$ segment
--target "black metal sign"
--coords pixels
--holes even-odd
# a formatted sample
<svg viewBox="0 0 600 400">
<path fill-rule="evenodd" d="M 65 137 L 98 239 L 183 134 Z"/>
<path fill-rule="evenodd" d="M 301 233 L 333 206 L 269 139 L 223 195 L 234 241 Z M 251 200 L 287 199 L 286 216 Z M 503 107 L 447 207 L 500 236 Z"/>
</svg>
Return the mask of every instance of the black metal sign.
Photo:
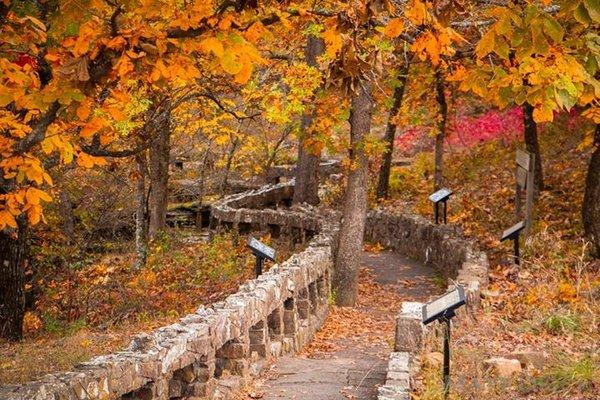
<svg viewBox="0 0 600 400">
<path fill-rule="evenodd" d="M 247 245 L 252 251 L 256 258 L 255 272 L 257 277 L 262 274 L 263 267 L 265 259 L 275 262 L 276 252 L 274 249 L 268 246 L 256 239 L 251 237 L 248 241 Z"/>
<path fill-rule="evenodd" d="M 443 370 L 444 398 L 448 397 L 450 385 L 450 342 L 451 320 L 455 315 L 455 310 L 467 303 L 463 286 L 457 285 L 455 289 L 439 298 L 427 304 L 423 305 L 422 310 L 422 322 L 426 325 L 437 320 L 438 321 L 445 323 L 444 338 L 444 359 Z"/>
<path fill-rule="evenodd" d="M 439 222 L 439 204 L 443 202 L 443 220 L 445 224 L 447 221 L 447 202 L 450 197 L 453 193 L 452 191 L 446 188 L 444 188 L 437 191 L 429 196 L 429 200 L 434 203 L 434 215 L 435 223 L 438 224 Z"/>
</svg>

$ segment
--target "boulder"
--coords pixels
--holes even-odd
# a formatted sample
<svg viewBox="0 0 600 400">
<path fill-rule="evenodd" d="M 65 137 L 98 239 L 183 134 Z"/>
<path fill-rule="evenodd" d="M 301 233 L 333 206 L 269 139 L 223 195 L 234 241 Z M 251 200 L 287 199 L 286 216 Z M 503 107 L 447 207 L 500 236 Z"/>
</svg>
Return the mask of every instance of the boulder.
<svg viewBox="0 0 600 400">
<path fill-rule="evenodd" d="M 484 361 L 484 368 L 489 372 L 499 377 L 507 378 L 511 377 L 516 374 L 520 373 L 522 369 L 521 364 L 518 360 L 499 357 L 494 357 Z"/>
</svg>

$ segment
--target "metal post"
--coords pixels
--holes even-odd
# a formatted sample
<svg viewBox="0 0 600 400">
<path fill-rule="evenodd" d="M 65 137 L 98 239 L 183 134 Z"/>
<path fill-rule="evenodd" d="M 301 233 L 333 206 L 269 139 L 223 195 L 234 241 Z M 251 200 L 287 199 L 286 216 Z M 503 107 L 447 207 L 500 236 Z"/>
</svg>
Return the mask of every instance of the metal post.
<svg viewBox="0 0 600 400">
<path fill-rule="evenodd" d="M 444 332 L 444 360 L 443 371 L 444 393 L 444 398 L 447 399 L 449 394 L 450 384 L 450 340 L 451 318 L 446 316 L 444 319 L 446 324 Z"/>
<path fill-rule="evenodd" d="M 261 275 L 263 271 L 263 268 L 264 258 L 257 256 L 256 257 L 255 272 L 257 277 Z"/>
<path fill-rule="evenodd" d="M 447 222 L 447 201 L 444 201 L 444 224 L 448 223 Z"/>
<path fill-rule="evenodd" d="M 519 240 L 519 236 L 518 233 L 514 240 L 514 245 L 515 263 L 516 265 L 520 265 L 520 257 Z"/>
<path fill-rule="evenodd" d="M 438 204 L 440 204 L 436 202 L 435 204 L 434 202 L 434 215 L 435 223 L 438 224 L 439 222 L 439 217 Z"/>
</svg>

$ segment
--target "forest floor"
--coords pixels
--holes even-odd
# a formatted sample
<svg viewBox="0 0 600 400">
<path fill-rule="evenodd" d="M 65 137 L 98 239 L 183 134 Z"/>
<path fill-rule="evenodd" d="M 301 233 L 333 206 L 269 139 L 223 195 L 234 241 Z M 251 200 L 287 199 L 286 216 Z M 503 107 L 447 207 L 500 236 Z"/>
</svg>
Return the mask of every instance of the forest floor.
<svg viewBox="0 0 600 400">
<path fill-rule="evenodd" d="M 36 287 L 43 288 L 35 294 L 34 305 L 25 316 L 25 339 L 19 343 L 0 342 L 0 385 L 29 381 L 48 373 L 71 369 L 76 364 L 96 356 L 118 350 L 126 346 L 133 335 L 175 322 L 183 315 L 194 312 L 199 306 L 213 303 L 236 291 L 241 283 L 254 276 L 254 258 L 247 249 L 245 237 L 235 238 L 232 234 L 216 235 L 208 243 L 206 234 L 195 230 L 169 229 L 164 236 L 152 244 L 147 266 L 139 271 L 133 268 L 134 254 L 130 247 L 116 249 L 107 254 L 91 255 L 84 259 L 75 257 L 65 261 L 67 252 L 63 250 L 63 256 L 46 254 L 42 258 L 47 263 L 39 265 L 38 276 L 53 277 L 37 283 Z M 262 240 L 275 246 L 283 260 L 300 249 L 300 245 L 293 246 L 288 239 L 263 236 Z"/>
<path fill-rule="evenodd" d="M 446 185 L 456 192 L 449 203 L 449 222 L 461 225 L 467 235 L 477 240 L 491 258 L 490 286 L 484 293 L 483 310 L 475 319 L 458 322 L 453 332 L 452 399 L 596 399 L 600 389 L 600 261 L 590 258 L 583 236 L 581 209 L 587 167 L 591 146 L 591 128 L 583 126 L 568 126 L 564 123 L 542 127 L 540 137 L 546 187 L 535 204 L 533 233 L 527 241 L 521 267 L 515 267 L 512 262 L 512 246 L 499 243 L 501 232 L 514 224 L 515 151 L 516 143 L 491 142 L 460 151 L 450 149 L 445 161 Z M 432 211 L 427 196 L 431 190 L 432 154 L 420 154 L 411 168 L 397 168 L 392 175 L 392 190 L 395 196 L 385 206 L 417 212 L 431 219 Z M 541 368 L 528 370 L 510 379 L 492 377 L 482 366 L 482 361 L 490 357 L 504 356 L 522 350 L 537 352 L 547 357 Z M 426 400 L 442 399 L 439 366 L 431 366 L 423 371 L 423 388 L 416 398 Z"/>
</svg>

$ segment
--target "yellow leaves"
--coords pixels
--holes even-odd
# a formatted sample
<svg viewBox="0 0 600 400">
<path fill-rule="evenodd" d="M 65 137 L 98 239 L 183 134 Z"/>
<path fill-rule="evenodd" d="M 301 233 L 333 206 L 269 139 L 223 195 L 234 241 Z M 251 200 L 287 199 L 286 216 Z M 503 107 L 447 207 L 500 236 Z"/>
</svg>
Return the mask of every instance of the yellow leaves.
<svg viewBox="0 0 600 400">
<path fill-rule="evenodd" d="M 333 59 L 341 50 L 343 46 L 343 40 L 342 36 L 335 27 L 324 30 L 321 36 L 324 41 L 326 45 L 326 54 L 328 58 Z"/>
<path fill-rule="evenodd" d="M 403 31 L 404 29 L 404 25 L 403 21 L 399 18 L 395 18 L 391 20 L 390 20 L 388 24 L 386 26 L 384 30 L 384 35 L 389 38 L 395 38 L 399 36 Z"/>
<path fill-rule="evenodd" d="M 441 42 L 442 38 L 441 35 L 437 37 L 430 31 L 426 31 L 417 37 L 415 41 L 411 46 L 411 50 L 424 62 L 428 57 L 431 61 L 432 65 L 436 66 L 439 64 L 441 55 L 451 53 L 445 45 Z"/>
<path fill-rule="evenodd" d="M 493 51 L 495 43 L 496 35 L 495 37 L 495 32 L 493 29 L 489 29 L 479 41 L 477 45 L 475 50 L 477 57 L 481 59 Z"/>
<path fill-rule="evenodd" d="M 591 120 L 596 124 L 600 124 L 600 107 L 597 106 L 599 105 L 595 105 L 583 112 L 583 116 Z"/>
<path fill-rule="evenodd" d="M 29 187 L 26 192 L 25 197 L 27 202 L 32 205 L 39 205 L 41 201 L 47 202 L 51 202 L 52 198 L 48 194 L 42 190 L 33 187 Z"/>
<path fill-rule="evenodd" d="M 16 218 L 24 212 L 26 213 L 29 223 L 36 226 L 43 218 L 42 202 L 51 202 L 52 198 L 44 191 L 34 187 L 30 187 L 10 194 L 0 196 L 0 231 L 7 227 L 16 228 L 17 224 Z"/>
<path fill-rule="evenodd" d="M 209 37 L 204 39 L 200 42 L 200 46 L 201 50 L 205 53 L 213 53 L 216 57 L 221 58 L 224 53 L 224 47 L 221 41 L 215 37 Z"/>
</svg>

